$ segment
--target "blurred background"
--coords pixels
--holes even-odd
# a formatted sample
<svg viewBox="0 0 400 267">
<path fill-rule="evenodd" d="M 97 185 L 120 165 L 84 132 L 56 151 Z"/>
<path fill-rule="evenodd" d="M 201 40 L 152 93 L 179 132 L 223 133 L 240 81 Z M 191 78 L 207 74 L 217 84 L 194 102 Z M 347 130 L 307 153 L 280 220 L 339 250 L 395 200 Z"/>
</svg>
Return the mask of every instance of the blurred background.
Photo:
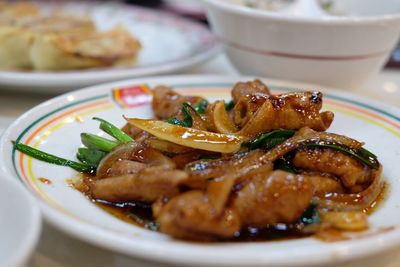
<svg viewBox="0 0 400 267">
<path fill-rule="evenodd" d="M 137 5 L 156 9 L 160 9 L 201 22 L 205 24 L 208 24 L 206 16 L 201 1 L 195 0 L 126 0 L 125 2 L 129 4 Z M 400 41 L 398 46 L 393 52 L 389 60 L 385 66 L 387 68 L 400 68 Z M 324 0 L 320 1 L 327 6 L 331 4 L 333 0 Z"/>
</svg>

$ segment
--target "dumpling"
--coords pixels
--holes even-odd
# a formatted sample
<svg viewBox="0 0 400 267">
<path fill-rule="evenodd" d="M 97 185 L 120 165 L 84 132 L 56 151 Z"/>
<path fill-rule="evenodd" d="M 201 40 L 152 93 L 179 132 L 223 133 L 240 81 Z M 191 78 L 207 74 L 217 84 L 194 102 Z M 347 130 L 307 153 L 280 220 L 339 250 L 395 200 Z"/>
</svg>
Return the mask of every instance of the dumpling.
<svg viewBox="0 0 400 267">
<path fill-rule="evenodd" d="M 31 45 L 33 42 L 33 33 L 29 30 L 14 26 L 4 26 L 0 28 L 0 68 L 5 69 L 27 68 L 31 68 L 32 66 L 29 56 L 29 52 Z"/>
<path fill-rule="evenodd" d="M 63 70 L 102 67 L 120 65 L 133 65 L 141 46 L 139 41 L 120 25 L 107 32 L 99 32 L 90 17 L 76 17 L 59 10 L 54 10 L 49 14 L 43 14 L 37 5 L 26 3 L 8 4 L 0 2 L 0 69 L 7 69 Z"/>
<path fill-rule="evenodd" d="M 90 18 L 86 17 L 76 17 L 66 14 L 58 12 L 53 14 L 50 16 L 42 16 L 30 22 L 29 24 L 24 26 L 28 27 L 33 31 L 38 34 L 47 34 L 51 33 L 64 34 L 68 35 L 69 34 L 82 35 L 91 34 L 96 32 L 96 26 Z"/>
<path fill-rule="evenodd" d="M 32 66 L 29 58 L 29 50 L 33 40 L 33 33 L 28 29 L 24 27 L 36 19 L 39 14 L 39 10 L 37 6 L 27 3 L 20 3 L 12 4 L 0 3 L 0 68 L 12 69 L 17 68 L 29 68 Z"/>
<path fill-rule="evenodd" d="M 93 32 L 88 34 L 72 33 L 67 34 L 63 33 L 58 33 L 36 34 L 29 55 L 31 61 L 34 68 L 40 70 L 56 70 L 101 67 L 133 62 L 140 48 L 140 43 L 129 33 L 121 27 L 119 27 L 107 32 Z"/>
</svg>

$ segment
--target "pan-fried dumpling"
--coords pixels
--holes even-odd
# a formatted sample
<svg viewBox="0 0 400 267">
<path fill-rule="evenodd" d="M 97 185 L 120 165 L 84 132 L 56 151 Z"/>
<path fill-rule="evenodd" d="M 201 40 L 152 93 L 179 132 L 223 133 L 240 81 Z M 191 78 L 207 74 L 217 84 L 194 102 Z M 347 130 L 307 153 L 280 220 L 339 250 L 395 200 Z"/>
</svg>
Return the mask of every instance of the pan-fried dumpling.
<svg viewBox="0 0 400 267">
<path fill-rule="evenodd" d="M 57 33 L 58 34 L 70 34 L 72 33 L 84 35 L 91 34 L 96 31 L 95 26 L 91 20 L 87 19 L 79 19 L 68 16 L 45 17 L 25 16 L 17 20 L 3 14 L 3 25 L 0 25 L 0 68 L 14 69 L 17 68 L 31 68 L 34 66 L 30 56 L 32 46 L 37 38 L 49 34 Z"/>
<path fill-rule="evenodd" d="M 38 34 L 47 34 L 51 33 L 64 34 L 73 34 L 77 35 L 82 34 L 82 35 L 89 34 L 96 32 L 96 26 L 90 18 L 86 17 L 81 17 L 77 18 L 66 14 L 58 13 L 48 17 L 42 16 L 29 23 L 28 27 L 33 31 Z"/>
<path fill-rule="evenodd" d="M 39 10 L 37 6 L 29 3 L 20 3 L 12 4 L 0 3 L 0 68 L 14 69 L 15 68 L 29 68 L 32 66 L 29 58 L 29 50 L 33 40 L 33 33 L 28 29 L 22 25 L 27 25 L 31 22 L 36 19 L 39 14 Z"/>
<path fill-rule="evenodd" d="M 121 27 L 118 27 L 108 32 L 104 32 L 100 33 L 94 32 L 90 34 L 60 34 L 56 33 L 40 34 L 36 34 L 30 53 L 30 59 L 35 69 L 42 70 L 56 70 L 100 67 L 109 66 L 117 64 L 132 63 L 135 58 L 140 47 L 140 43 Z"/>
<path fill-rule="evenodd" d="M 0 28 L 0 68 L 5 69 L 27 68 L 31 68 L 32 66 L 29 56 L 29 52 L 31 45 L 33 42 L 33 33 L 29 30 L 23 28 L 12 26 L 4 26 Z"/>
<path fill-rule="evenodd" d="M 132 65 L 141 46 L 139 42 L 128 32 L 123 27 L 119 26 L 107 32 L 99 32 L 90 17 L 75 17 L 57 9 L 50 14 L 42 14 L 37 5 L 27 3 L 8 4 L 0 1 L 0 69 L 7 69 L 26 68 L 41 70 L 58 70 L 102 67 L 116 65 Z"/>
</svg>

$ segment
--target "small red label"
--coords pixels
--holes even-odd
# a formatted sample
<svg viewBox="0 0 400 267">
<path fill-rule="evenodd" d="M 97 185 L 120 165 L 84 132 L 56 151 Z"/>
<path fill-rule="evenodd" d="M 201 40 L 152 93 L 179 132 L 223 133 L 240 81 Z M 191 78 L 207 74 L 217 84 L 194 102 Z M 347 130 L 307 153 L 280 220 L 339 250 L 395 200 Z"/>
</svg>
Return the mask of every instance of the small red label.
<svg viewBox="0 0 400 267">
<path fill-rule="evenodd" d="M 136 85 L 124 87 L 118 87 L 113 89 L 113 97 L 116 103 L 121 107 L 125 109 L 139 106 L 150 103 L 152 98 L 151 91 L 148 86 L 144 84 L 139 84 L 141 85 Z"/>
</svg>

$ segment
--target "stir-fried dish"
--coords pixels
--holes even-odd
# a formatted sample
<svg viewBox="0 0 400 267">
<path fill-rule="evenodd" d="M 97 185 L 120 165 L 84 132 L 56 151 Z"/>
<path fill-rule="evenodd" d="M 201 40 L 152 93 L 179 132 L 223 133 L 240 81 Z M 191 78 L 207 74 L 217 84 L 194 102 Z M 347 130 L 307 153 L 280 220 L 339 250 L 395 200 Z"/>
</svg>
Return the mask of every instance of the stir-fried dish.
<svg viewBox="0 0 400 267">
<path fill-rule="evenodd" d="M 131 214 L 136 221 L 146 227 L 169 235 L 177 239 L 215 241 L 253 239 L 272 239 L 278 233 L 287 233 L 292 236 L 305 236 L 314 234 L 325 239 L 331 239 L 333 233 L 367 230 L 368 226 L 368 213 L 382 193 L 384 185 L 380 178 L 382 167 L 374 154 L 364 148 L 363 143 L 346 136 L 326 132 L 335 117 L 331 111 L 321 112 L 323 97 L 322 93 L 313 91 L 289 93 L 275 95 L 259 80 L 236 83 L 231 91 L 232 99 L 229 103 L 222 100 L 211 102 L 199 96 L 183 96 L 164 86 L 154 87 L 152 106 L 156 119 L 126 118 L 127 123 L 121 130 L 108 122 L 98 118 L 101 129 L 116 139 L 112 140 L 82 132 L 82 142 L 85 147 L 79 148 L 77 156 L 80 162 L 65 160 L 20 144 L 15 144 L 16 149 L 39 159 L 62 165 L 66 165 L 83 172 L 89 173 L 77 187 L 95 202 L 119 208 Z"/>
</svg>

